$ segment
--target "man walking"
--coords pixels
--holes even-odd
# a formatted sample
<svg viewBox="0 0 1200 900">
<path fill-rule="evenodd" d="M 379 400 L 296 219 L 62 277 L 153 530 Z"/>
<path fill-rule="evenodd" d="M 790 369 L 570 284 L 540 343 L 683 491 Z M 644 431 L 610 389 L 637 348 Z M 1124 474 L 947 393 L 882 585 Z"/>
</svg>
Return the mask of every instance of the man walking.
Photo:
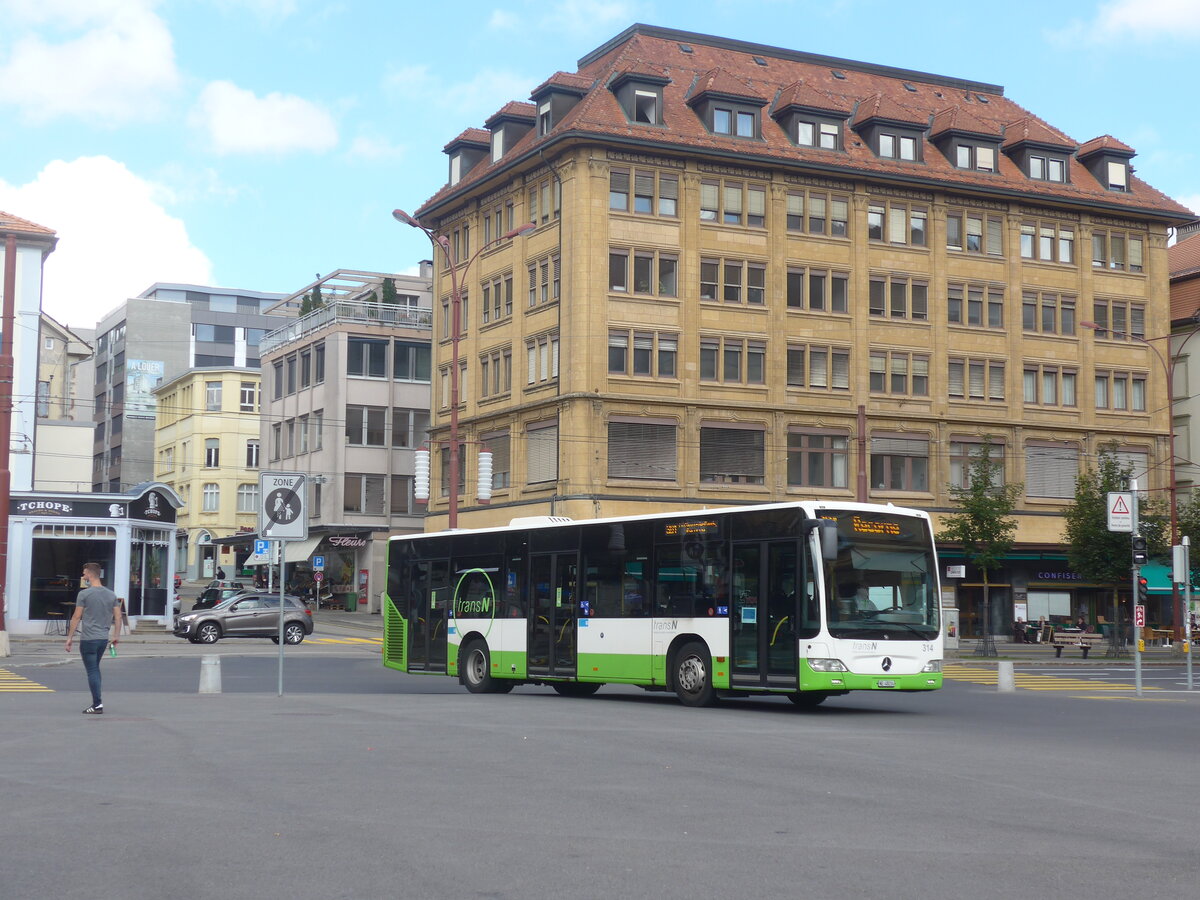
<svg viewBox="0 0 1200 900">
<path fill-rule="evenodd" d="M 120 603 L 113 592 L 103 586 L 100 577 L 101 569 L 99 563 L 89 562 L 83 566 L 83 578 L 88 586 L 79 592 L 74 613 L 71 620 L 65 645 L 66 652 L 71 653 L 75 631 L 80 630 L 80 652 L 85 668 L 92 697 L 92 705 L 81 712 L 91 715 L 104 714 L 101 693 L 100 662 L 109 643 L 109 626 L 114 627 L 111 642 L 114 646 L 118 642 L 122 625 L 122 620 Z"/>
</svg>

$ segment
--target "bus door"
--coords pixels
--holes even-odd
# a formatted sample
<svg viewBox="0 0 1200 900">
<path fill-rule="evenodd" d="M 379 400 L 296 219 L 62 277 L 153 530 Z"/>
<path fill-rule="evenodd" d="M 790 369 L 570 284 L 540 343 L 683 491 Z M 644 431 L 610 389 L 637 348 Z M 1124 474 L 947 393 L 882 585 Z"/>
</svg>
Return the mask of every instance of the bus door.
<svg viewBox="0 0 1200 900">
<path fill-rule="evenodd" d="M 413 563 L 411 574 L 411 598 L 408 611 L 410 626 L 410 642 L 408 660 L 408 671 L 445 672 L 447 661 L 447 630 L 450 605 L 449 563 L 446 559 Z"/>
<path fill-rule="evenodd" d="M 739 543 L 733 546 L 730 619 L 732 656 L 731 681 L 733 686 L 777 687 L 795 689 L 797 682 L 797 590 L 800 586 L 799 545 L 795 540 L 783 541 Z"/>
<path fill-rule="evenodd" d="M 576 552 L 532 555 L 530 559 L 530 586 L 531 602 L 527 664 L 529 673 L 558 676 L 574 675 L 576 671 L 577 637 L 576 631 L 578 562 Z"/>
</svg>

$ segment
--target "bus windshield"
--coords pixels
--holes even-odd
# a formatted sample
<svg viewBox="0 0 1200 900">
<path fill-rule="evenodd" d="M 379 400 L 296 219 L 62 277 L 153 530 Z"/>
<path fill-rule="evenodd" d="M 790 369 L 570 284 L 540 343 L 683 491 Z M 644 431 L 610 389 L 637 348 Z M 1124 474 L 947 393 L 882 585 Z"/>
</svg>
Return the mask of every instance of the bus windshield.
<svg viewBox="0 0 1200 900">
<path fill-rule="evenodd" d="M 859 513 L 846 511 L 824 517 L 836 519 L 838 526 L 838 554 L 836 559 L 826 563 L 827 619 L 830 635 L 839 638 L 870 638 L 932 640 L 938 636 L 939 626 L 935 571 L 936 561 L 926 520 L 880 512 Z"/>
</svg>

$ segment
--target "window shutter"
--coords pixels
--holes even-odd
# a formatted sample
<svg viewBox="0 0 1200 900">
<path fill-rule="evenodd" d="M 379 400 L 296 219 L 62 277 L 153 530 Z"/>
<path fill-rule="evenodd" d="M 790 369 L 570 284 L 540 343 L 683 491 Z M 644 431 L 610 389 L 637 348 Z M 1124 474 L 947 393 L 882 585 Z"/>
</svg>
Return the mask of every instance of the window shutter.
<svg viewBox="0 0 1200 900">
<path fill-rule="evenodd" d="M 899 456 L 927 458 L 929 443 L 927 439 L 916 439 L 893 437 L 872 437 L 870 451 L 872 456 L 880 455 L 887 456 Z"/>
<path fill-rule="evenodd" d="M 557 457 L 558 425 L 555 423 L 548 426 L 530 427 L 526 432 L 527 455 L 527 483 L 533 484 L 557 480 Z"/>
<path fill-rule="evenodd" d="M 742 483 L 762 483 L 764 472 L 764 432 L 760 430 L 708 427 L 702 427 L 700 434 L 700 471 L 702 480 L 715 480 Z"/>
<path fill-rule="evenodd" d="M 700 192 L 700 204 L 702 209 L 715 210 L 718 204 L 718 188 L 717 184 L 708 182 L 702 182 Z"/>
<path fill-rule="evenodd" d="M 677 452 L 676 447 L 676 427 L 672 425 L 638 422 L 612 422 L 608 426 L 608 478 L 628 478 L 676 481 Z"/>
<path fill-rule="evenodd" d="M 765 191 L 751 187 L 748 191 L 748 206 L 747 210 L 748 214 L 755 216 L 765 216 Z"/>
<path fill-rule="evenodd" d="M 646 173 L 640 172 L 635 173 L 635 194 L 641 196 L 653 196 L 654 192 L 654 176 L 653 172 Z"/>
<path fill-rule="evenodd" d="M 804 212 L 804 197 L 800 194 L 787 194 L 787 215 L 802 217 Z"/>
<path fill-rule="evenodd" d="M 1026 448 L 1026 492 L 1028 496 L 1059 498 L 1069 499 L 1074 497 L 1075 483 L 1078 472 L 1078 452 L 1076 448 L 1055 447 L 1036 445 L 1031 445 Z"/>
<path fill-rule="evenodd" d="M 669 199 L 674 200 L 678 198 L 678 182 L 676 177 L 663 175 L 659 180 L 659 193 L 660 199 Z"/>
<path fill-rule="evenodd" d="M 615 193 L 628 193 L 629 187 L 629 173 L 621 171 L 612 171 L 610 174 L 610 190 Z"/>
<path fill-rule="evenodd" d="M 1148 453 L 1141 451 L 1129 451 L 1119 450 L 1113 456 L 1121 468 L 1129 470 L 1131 477 L 1137 480 L 1142 487 L 1148 486 Z"/>
<path fill-rule="evenodd" d="M 742 188 L 738 186 L 727 185 L 725 189 L 725 211 L 732 213 L 742 213 Z"/>
<path fill-rule="evenodd" d="M 953 397 L 960 397 L 964 396 L 964 364 L 960 361 L 950 361 L 948 368 L 948 394 Z"/>
<path fill-rule="evenodd" d="M 888 223 L 889 231 L 888 240 L 893 243 L 907 243 L 907 235 L 906 210 L 902 208 L 893 207 L 888 210 Z"/>
<path fill-rule="evenodd" d="M 831 386 L 836 389 L 849 389 L 849 353 L 834 351 L 832 354 L 832 379 Z"/>
</svg>

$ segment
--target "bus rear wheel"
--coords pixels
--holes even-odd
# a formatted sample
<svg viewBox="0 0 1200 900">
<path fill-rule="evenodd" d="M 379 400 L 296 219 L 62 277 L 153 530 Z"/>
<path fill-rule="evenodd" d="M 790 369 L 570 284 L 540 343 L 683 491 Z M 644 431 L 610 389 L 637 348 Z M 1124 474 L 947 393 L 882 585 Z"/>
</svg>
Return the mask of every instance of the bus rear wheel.
<svg viewBox="0 0 1200 900">
<path fill-rule="evenodd" d="M 480 640 L 474 640 L 463 649 L 460 662 L 460 670 L 464 684 L 470 693 L 494 693 L 499 691 L 499 687 L 495 679 L 490 675 L 490 655 L 485 643 Z"/>
<path fill-rule="evenodd" d="M 596 693 L 599 689 L 601 685 L 597 683 L 571 682 L 557 682 L 552 685 L 553 688 L 559 695 L 567 697 L 579 697 L 590 696 Z"/>
<path fill-rule="evenodd" d="M 676 694 L 684 705 L 699 707 L 711 705 L 715 699 L 715 690 L 712 683 L 711 672 L 711 657 L 705 645 L 699 642 L 691 642 L 682 646 L 675 657 L 673 669 L 673 681 Z"/>
<path fill-rule="evenodd" d="M 828 694 L 820 692 L 796 692 L 788 695 L 789 700 L 797 707 L 803 709 L 808 709 L 815 708 L 824 702 L 828 698 Z"/>
</svg>

